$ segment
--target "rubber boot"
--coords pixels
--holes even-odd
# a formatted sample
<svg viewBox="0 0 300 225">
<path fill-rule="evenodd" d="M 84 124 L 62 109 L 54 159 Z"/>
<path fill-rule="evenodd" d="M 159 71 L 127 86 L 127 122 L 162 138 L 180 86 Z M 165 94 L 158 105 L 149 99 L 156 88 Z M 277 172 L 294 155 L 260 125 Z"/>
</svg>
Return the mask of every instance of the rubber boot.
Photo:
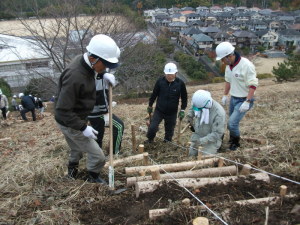
<svg viewBox="0 0 300 225">
<path fill-rule="evenodd" d="M 92 183 L 107 184 L 106 181 L 101 178 L 100 179 L 99 173 L 97 173 L 89 171 L 88 174 L 88 182 Z"/>
<path fill-rule="evenodd" d="M 229 148 L 231 148 L 229 149 L 233 151 L 237 150 L 238 147 L 240 147 L 240 142 L 239 144 L 240 138 L 241 137 L 233 137 L 232 141 Z"/>
<path fill-rule="evenodd" d="M 71 178 L 76 179 L 78 172 L 78 167 L 79 163 L 77 162 L 69 162 L 68 169 L 68 177 Z"/>
<path fill-rule="evenodd" d="M 234 137 L 231 135 L 230 134 L 230 138 L 228 142 L 230 145 L 232 142 Z"/>
</svg>

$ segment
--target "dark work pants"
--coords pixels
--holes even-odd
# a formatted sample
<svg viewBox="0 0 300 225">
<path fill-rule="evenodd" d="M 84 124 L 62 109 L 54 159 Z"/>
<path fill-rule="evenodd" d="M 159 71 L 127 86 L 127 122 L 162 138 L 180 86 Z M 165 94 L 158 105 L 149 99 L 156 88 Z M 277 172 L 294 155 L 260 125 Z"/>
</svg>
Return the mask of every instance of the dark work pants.
<svg viewBox="0 0 300 225">
<path fill-rule="evenodd" d="M 177 112 L 176 112 L 173 114 L 169 115 L 162 113 L 157 110 L 155 110 L 153 115 L 151 119 L 151 122 L 148 129 L 147 136 L 147 137 L 149 140 L 153 140 L 155 137 L 158 130 L 159 124 L 160 124 L 162 120 L 164 120 L 165 134 L 164 139 L 168 141 L 172 141 L 172 138 L 174 134 L 174 129 L 176 124 Z"/>
<path fill-rule="evenodd" d="M 122 141 L 122 138 L 124 130 L 124 124 L 122 120 L 115 115 L 113 113 L 113 154 L 118 154 L 120 150 Z M 98 131 L 97 140 L 96 140 L 100 147 L 101 149 L 102 147 L 103 142 L 103 138 L 105 131 L 105 127 L 104 116 L 102 115 L 99 117 L 93 118 L 89 118 L 89 120 L 93 128 Z"/>
<path fill-rule="evenodd" d="M 36 118 L 35 109 L 32 109 L 30 110 L 26 108 L 23 108 L 20 113 L 21 113 L 22 119 L 27 121 L 26 113 L 30 111 L 31 111 L 32 115 L 33 122 L 34 121 L 36 121 Z"/>
<path fill-rule="evenodd" d="M 6 117 L 7 109 L 8 108 L 5 107 L 1 108 L 1 109 L 4 121 L 5 119 L 6 121 Z"/>
</svg>

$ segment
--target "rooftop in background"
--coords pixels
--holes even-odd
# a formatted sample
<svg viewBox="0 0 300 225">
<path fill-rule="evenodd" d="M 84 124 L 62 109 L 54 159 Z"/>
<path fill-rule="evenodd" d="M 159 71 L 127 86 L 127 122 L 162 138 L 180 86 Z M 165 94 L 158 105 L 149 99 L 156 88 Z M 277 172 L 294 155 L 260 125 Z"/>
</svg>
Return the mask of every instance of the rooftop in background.
<svg viewBox="0 0 300 225">
<path fill-rule="evenodd" d="M 26 39 L 18 37 L 7 35 L 0 34 L 0 63 L 14 62 L 19 61 L 23 61 L 35 59 L 45 59 L 49 58 L 49 57 L 45 55 L 37 45 L 35 41 L 31 39 Z"/>
</svg>

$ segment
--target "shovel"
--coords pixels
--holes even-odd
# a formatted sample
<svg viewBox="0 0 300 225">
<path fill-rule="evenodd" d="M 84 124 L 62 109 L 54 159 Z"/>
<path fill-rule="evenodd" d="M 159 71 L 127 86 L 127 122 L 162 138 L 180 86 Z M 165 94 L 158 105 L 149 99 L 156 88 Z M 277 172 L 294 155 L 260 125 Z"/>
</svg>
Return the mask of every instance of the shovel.
<svg viewBox="0 0 300 225">
<path fill-rule="evenodd" d="M 178 124 L 178 129 L 177 140 L 177 144 L 180 144 L 180 140 L 181 130 L 181 124 L 182 120 L 180 118 Z"/>
<path fill-rule="evenodd" d="M 109 152 L 110 156 L 109 163 L 109 190 L 111 194 L 118 194 L 123 192 L 127 190 L 126 188 L 115 190 L 114 183 L 114 175 L 113 156 L 113 122 L 112 103 L 112 86 L 110 83 L 109 88 Z"/>
</svg>

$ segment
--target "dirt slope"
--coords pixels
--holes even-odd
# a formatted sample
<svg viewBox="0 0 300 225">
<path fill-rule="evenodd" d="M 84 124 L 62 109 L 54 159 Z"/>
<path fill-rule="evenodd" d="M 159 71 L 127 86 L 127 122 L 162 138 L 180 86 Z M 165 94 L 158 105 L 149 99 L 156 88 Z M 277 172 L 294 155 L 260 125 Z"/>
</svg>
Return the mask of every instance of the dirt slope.
<svg viewBox="0 0 300 225">
<path fill-rule="evenodd" d="M 12 117 L 6 122 L 1 121 L 0 140 L 0 224 L 159 224 L 148 220 L 148 209 L 163 208 L 175 204 L 183 198 L 192 197 L 179 187 L 166 186 L 152 194 L 142 196 L 136 200 L 134 189 L 130 188 L 127 192 L 117 195 L 111 196 L 105 187 L 84 182 L 85 166 L 84 160 L 80 163 L 81 179 L 75 180 L 69 180 L 65 178 L 68 150 L 63 136 L 56 126 L 53 115 L 49 114 L 42 119 L 35 122 L 21 122 Z M 266 139 L 268 145 L 276 145 L 271 151 L 261 151 L 253 153 L 243 152 L 244 148 L 262 147 L 258 144 L 242 141 L 242 147 L 239 151 L 223 153 L 225 157 L 263 169 L 294 180 L 300 181 L 300 105 L 299 88 L 300 82 L 277 84 L 269 79 L 260 81 L 260 86 L 256 93 L 256 106 L 244 119 L 241 125 L 241 131 L 244 136 Z M 288 184 L 288 191 L 299 194 L 299 186 L 276 178 L 272 178 L 272 183 L 268 185 L 243 181 L 238 184 L 234 184 L 228 189 L 221 187 L 208 187 L 202 190 L 202 195 L 197 196 L 214 210 L 220 210 L 219 203 L 226 198 L 226 205 L 237 198 L 251 198 L 259 196 L 272 196 L 277 193 L 280 184 Z M 122 147 L 122 157 L 134 154 L 131 143 L 131 124 L 145 127 L 146 118 L 147 99 L 130 100 L 131 104 L 120 103 L 114 108 L 114 112 L 123 119 L 126 127 Z M 154 146 L 145 146 L 151 157 L 156 163 L 177 162 L 191 160 L 186 155 L 186 149 L 169 143 L 160 143 L 163 136 L 163 127 L 161 127 Z M 270 208 L 270 224 L 295 224 L 300 222 L 290 211 L 299 200 L 299 198 L 292 202 L 286 202 L 280 207 Z M 264 224 L 265 213 L 263 207 L 256 209 L 252 208 L 243 210 L 237 208 L 227 222 L 231 224 L 241 224 L 242 219 L 251 222 L 243 224 Z M 212 224 L 221 224 L 210 213 L 182 210 L 178 213 L 174 212 L 173 216 L 165 217 L 166 221 L 159 221 L 160 224 L 191 224 L 191 220 L 196 216 L 202 215 L 207 216 Z M 189 99 L 193 92 L 199 89 L 203 89 L 211 91 L 213 98 L 217 100 L 221 99 L 223 91 L 223 84 L 211 84 L 200 86 L 188 86 Z M 116 188 L 126 186 L 123 168 L 116 168 Z M 145 139 L 144 133 L 137 131 L 137 143 L 142 143 Z M 182 137 L 183 143 L 187 142 L 191 134 L 188 130 Z M 107 171 L 103 169 L 103 177 L 107 178 Z M 228 139 L 228 132 L 225 137 L 225 144 Z M 108 146 L 106 134 L 104 143 Z M 243 211 L 242 217 L 238 210 Z M 226 149 L 226 143 L 222 148 Z"/>
</svg>

